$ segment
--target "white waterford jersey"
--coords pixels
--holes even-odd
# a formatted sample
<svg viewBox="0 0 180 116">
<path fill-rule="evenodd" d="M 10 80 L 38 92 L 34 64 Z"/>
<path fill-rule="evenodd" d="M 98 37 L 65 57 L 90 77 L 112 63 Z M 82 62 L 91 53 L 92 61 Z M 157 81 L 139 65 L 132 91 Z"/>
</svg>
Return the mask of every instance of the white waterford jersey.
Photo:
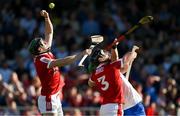
<svg viewBox="0 0 180 116">
<path fill-rule="evenodd" d="M 125 104 L 123 106 L 123 110 L 129 109 L 130 108 L 134 106 L 138 103 L 142 101 L 142 98 L 130 83 L 121 72 L 120 74 L 122 78 L 123 86 L 124 98 L 125 102 L 124 100 Z"/>
</svg>

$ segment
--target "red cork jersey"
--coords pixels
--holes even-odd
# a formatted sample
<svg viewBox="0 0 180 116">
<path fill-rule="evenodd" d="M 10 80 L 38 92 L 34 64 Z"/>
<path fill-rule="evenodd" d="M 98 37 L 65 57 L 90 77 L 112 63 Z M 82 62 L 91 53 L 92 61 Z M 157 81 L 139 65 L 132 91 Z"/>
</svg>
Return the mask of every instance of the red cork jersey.
<svg viewBox="0 0 180 116">
<path fill-rule="evenodd" d="M 124 101 L 123 88 L 122 83 L 122 79 L 120 73 L 120 68 L 123 67 L 122 60 L 120 60 L 107 64 L 103 64 L 97 67 L 95 71 L 93 72 L 91 77 L 91 81 L 95 82 L 96 84 L 95 88 L 100 92 L 103 98 L 103 103 L 101 104 L 114 103 L 123 103 Z"/>
<path fill-rule="evenodd" d="M 50 51 L 49 53 L 45 53 L 38 56 L 34 58 L 35 67 L 37 72 L 37 74 L 39 77 L 41 82 L 42 88 L 41 93 L 42 95 L 46 95 L 47 96 L 52 95 L 56 93 L 61 90 L 64 85 L 64 81 L 61 77 L 61 75 L 60 71 L 58 67 L 48 68 L 51 61 L 52 61 L 56 58 L 54 56 Z"/>
</svg>

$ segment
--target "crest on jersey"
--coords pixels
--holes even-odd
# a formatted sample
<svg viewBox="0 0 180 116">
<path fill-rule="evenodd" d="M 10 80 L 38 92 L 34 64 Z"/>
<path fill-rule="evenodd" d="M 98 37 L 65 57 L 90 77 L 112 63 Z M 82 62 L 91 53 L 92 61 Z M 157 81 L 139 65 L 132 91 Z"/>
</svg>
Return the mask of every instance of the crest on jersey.
<svg viewBox="0 0 180 116">
<path fill-rule="evenodd" d="M 104 67 L 100 67 L 96 69 L 95 75 L 96 75 L 104 71 Z"/>
</svg>

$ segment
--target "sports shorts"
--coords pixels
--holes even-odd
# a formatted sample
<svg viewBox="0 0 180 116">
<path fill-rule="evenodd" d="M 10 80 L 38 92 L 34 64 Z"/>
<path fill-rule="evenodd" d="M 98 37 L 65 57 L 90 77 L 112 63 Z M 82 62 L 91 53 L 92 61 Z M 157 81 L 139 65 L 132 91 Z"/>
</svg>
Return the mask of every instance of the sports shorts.
<svg viewBox="0 0 180 116">
<path fill-rule="evenodd" d="M 60 96 L 61 92 L 57 92 L 56 94 L 51 95 L 47 97 L 47 96 L 40 95 L 38 98 L 38 108 L 41 114 L 48 113 L 56 113 L 60 116 L 63 116 L 62 106 Z"/>
<path fill-rule="evenodd" d="M 114 103 L 109 103 L 107 104 L 101 105 L 100 110 L 100 116 L 122 116 L 123 115 L 123 111 L 122 104 Z"/>
<path fill-rule="evenodd" d="M 140 102 L 139 103 L 132 107 L 128 109 L 124 110 L 124 116 L 133 116 L 131 115 L 136 116 L 145 116 L 146 115 L 145 112 L 143 104 Z"/>
</svg>

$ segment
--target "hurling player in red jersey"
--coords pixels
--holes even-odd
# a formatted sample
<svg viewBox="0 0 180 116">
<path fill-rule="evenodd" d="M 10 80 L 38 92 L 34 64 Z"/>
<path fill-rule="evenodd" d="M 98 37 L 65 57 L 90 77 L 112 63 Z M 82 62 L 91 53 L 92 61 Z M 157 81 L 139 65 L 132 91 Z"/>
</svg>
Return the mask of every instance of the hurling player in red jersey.
<svg viewBox="0 0 180 116">
<path fill-rule="evenodd" d="M 123 107 L 124 99 L 123 88 L 122 83 L 123 85 L 122 78 L 120 78 L 120 70 L 124 71 L 129 67 L 127 67 L 131 60 L 132 61 L 135 57 L 136 59 L 137 53 L 135 52 L 129 52 L 124 55 L 123 58 L 119 59 L 118 60 L 114 58 L 115 56 L 116 50 L 114 49 L 111 50 L 111 53 L 101 49 L 98 49 L 94 51 L 91 56 L 91 62 L 96 65 L 98 65 L 94 71 L 92 73 L 90 78 L 88 82 L 89 86 L 94 87 L 100 92 L 103 98 L 103 100 L 102 104 L 100 108 L 100 116 L 119 116 L 123 115 Z"/>
<path fill-rule="evenodd" d="M 42 115 L 58 115 L 62 116 L 63 114 L 62 108 L 61 105 L 60 96 L 63 85 L 64 87 L 64 82 L 62 78 L 61 79 L 61 74 L 58 67 L 64 66 L 70 64 L 79 59 L 84 55 L 87 54 L 89 55 L 91 53 L 91 49 L 87 49 L 80 53 L 76 55 L 68 56 L 64 58 L 60 59 L 56 59 L 52 53 L 50 51 L 51 46 L 52 42 L 53 34 L 53 27 L 47 11 L 43 10 L 40 13 L 43 18 L 44 16 L 45 22 L 45 39 L 40 38 L 36 38 L 31 41 L 29 45 L 29 50 L 31 54 L 32 54 L 34 58 L 34 62 L 36 70 L 41 82 L 42 87 L 41 91 L 41 95 L 38 98 L 38 107 Z"/>
</svg>

